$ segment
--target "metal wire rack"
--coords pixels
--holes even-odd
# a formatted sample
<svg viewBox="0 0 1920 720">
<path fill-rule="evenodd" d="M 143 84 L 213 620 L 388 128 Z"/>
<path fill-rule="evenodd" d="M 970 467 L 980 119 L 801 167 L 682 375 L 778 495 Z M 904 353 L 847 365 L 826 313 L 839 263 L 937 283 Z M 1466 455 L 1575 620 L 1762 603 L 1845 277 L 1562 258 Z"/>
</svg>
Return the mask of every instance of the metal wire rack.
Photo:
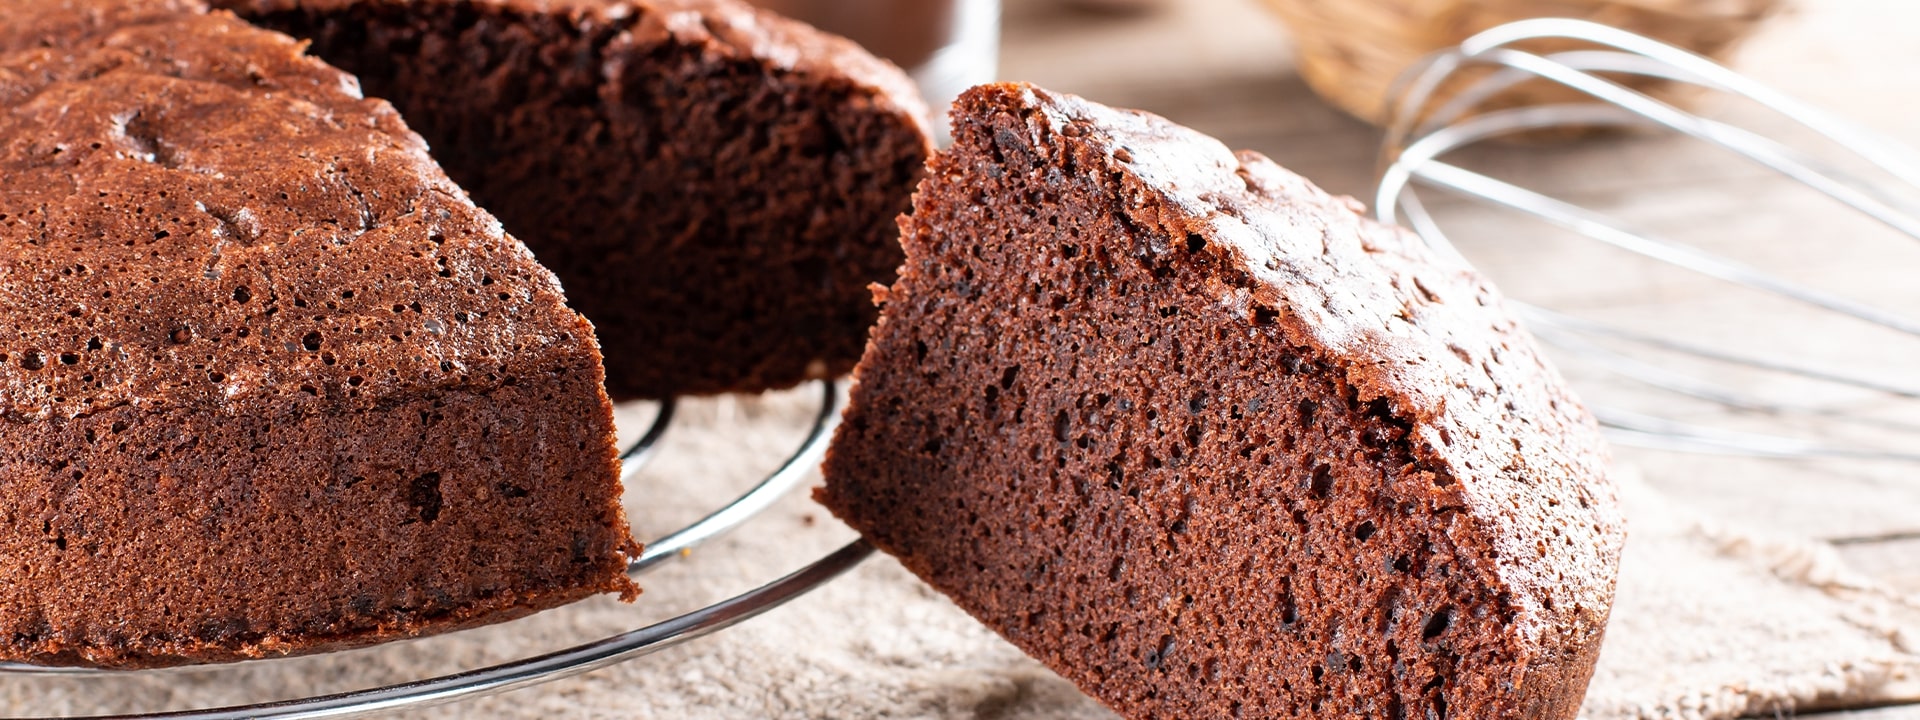
<svg viewBox="0 0 1920 720">
<path fill-rule="evenodd" d="M 794 572 L 758 588 L 683 615 L 559 651 L 458 673 L 367 689 L 282 701 L 127 716 L 94 716 L 96 720 L 106 717 L 205 720 L 348 718 L 438 704 L 509 691 L 585 673 L 675 646 L 742 622 L 793 599 L 841 575 L 874 552 L 868 544 L 858 540 Z M 630 562 L 627 573 L 635 576 L 685 555 L 687 550 L 736 528 L 773 505 L 805 479 L 821 457 L 839 419 L 844 389 L 837 380 L 819 383 L 819 408 L 801 445 L 774 471 L 734 500 L 693 523 L 646 544 L 642 554 Z M 621 453 L 623 481 L 629 481 L 653 457 L 674 418 L 674 401 L 664 401 L 643 436 Z M 9 675 L 84 675 L 110 682 L 113 676 L 152 671 L 116 671 L 0 664 L 0 683 Z"/>
</svg>

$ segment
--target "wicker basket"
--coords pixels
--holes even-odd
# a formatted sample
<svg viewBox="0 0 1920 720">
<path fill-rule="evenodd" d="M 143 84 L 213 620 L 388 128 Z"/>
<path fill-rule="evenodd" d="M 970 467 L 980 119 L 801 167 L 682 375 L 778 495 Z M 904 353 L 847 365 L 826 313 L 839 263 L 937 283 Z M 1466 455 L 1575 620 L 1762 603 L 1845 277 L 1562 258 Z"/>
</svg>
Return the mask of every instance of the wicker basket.
<svg viewBox="0 0 1920 720">
<path fill-rule="evenodd" d="M 1783 4 L 1781 0 L 1265 0 L 1292 29 L 1300 55 L 1300 72 L 1311 88 L 1334 105 L 1372 123 L 1382 122 L 1389 90 L 1396 77 L 1427 54 L 1458 44 L 1472 34 L 1510 21 L 1536 17 L 1564 17 L 1591 20 L 1646 35 L 1722 60 Z M 1584 96 L 1555 83 L 1539 81 L 1519 85 L 1490 103 L 1502 107 L 1574 100 Z M 1670 101 L 1685 102 L 1674 90 L 1649 82 L 1638 87 Z M 1569 47 L 1538 46 L 1527 49 L 1545 53 Z"/>
</svg>

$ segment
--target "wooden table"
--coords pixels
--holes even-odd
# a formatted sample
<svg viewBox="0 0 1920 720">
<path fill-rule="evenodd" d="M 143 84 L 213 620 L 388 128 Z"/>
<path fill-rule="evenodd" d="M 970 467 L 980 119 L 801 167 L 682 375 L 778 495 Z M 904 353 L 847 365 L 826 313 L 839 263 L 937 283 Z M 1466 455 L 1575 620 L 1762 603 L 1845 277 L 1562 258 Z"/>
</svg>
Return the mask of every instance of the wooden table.
<svg viewBox="0 0 1920 720">
<path fill-rule="evenodd" d="M 1056 0 L 1008 0 L 1001 77 L 1028 81 L 1120 106 L 1150 110 L 1219 137 L 1232 146 L 1259 150 L 1333 191 L 1370 197 L 1378 132 L 1318 101 L 1295 73 L 1286 31 L 1253 0 L 1172 0 L 1156 13 L 1105 16 L 1069 9 Z M 1895 237 L 1758 168 L 1729 161 L 1710 148 L 1671 138 L 1617 138 L 1554 148 L 1496 148 L 1468 154 L 1480 167 L 1704 246 L 1892 307 L 1920 309 L 1920 244 Z M 1768 337 L 1758 348 L 1813 347 L 1813 358 L 1858 365 L 1906 379 L 1920 375 L 1920 344 L 1902 345 L 1821 316 L 1749 299 L 1711 281 L 1673 273 L 1585 244 L 1554 240 L 1516 244 L 1512 240 L 1551 234 L 1526 220 L 1442 201 L 1458 225 L 1454 239 L 1513 296 L 1610 319 L 1666 329 L 1734 347 L 1756 332 Z M 1920 484 L 1906 466 L 1868 463 L 1790 463 L 1623 450 L 1618 453 L 1665 493 L 1729 522 L 1832 542 L 1851 564 L 1904 592 L 1920 592 Z M 1911 31 L 1920 25 L 1920 4 L 1896 0 L 1822 0 L 1780 18 L 1742 49 L 1739 68 L 1789 93 L 1908 143 L 1920 147 L 1920 48 Z M 1569 369 L 1591 400 L 1633 402 L 1632 391 Z M 1817 716 L 1863 720 L 1920 719 L 1920 705 Z M 1774 126 L 1751 108 L 1719 105 L 1709 111 L 1745 123 Z M 1673 405 L 1674 414 L 1716 420 L 1713 411 Z M 1913 407 L 1888 410 L 1905 421 L 1920 423 Z"/>
</svg>

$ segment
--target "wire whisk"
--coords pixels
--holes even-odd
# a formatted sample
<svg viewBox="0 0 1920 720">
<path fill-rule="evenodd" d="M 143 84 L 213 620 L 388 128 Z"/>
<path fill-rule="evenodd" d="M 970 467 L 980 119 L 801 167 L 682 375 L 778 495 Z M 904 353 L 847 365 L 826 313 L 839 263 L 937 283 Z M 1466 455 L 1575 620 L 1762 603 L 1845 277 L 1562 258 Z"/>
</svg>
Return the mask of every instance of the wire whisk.
<svg viewBox="0 0 1920 720">
<path fill-rule="evenodd" d="M 1549 18 L 1518 21 L 1485 31 L 1460 46 L 1431 56 L 1399 81 L 1383 146 L 1375 210 L 1381 221 L 1406 223 L 1440 253 L 1461 254 L 1417 191 L 1427 187 L 1489 207 L 1520 213 L 1612 248 L 1818 312 L 1814 325 L 1842 319 L 1878 329 L 1877 348 L 1920 338 L 1920 319 L 1763 269 L 1718 252 L 1634 227 L 1624 220 L 1441 158 L 1494 139 L 1573 129 L 1626 128 L 1675 134 L 1699 140 L 1800 184 L 1906 238 L 1920 240 L 1920 154 L 1693 53 L 1618 29 L 1585 21 Z M 1594 413 L 1618 442 L 1661 449 L 1769 457 L 1919 462 L 1920 420 L 1911 414 L 1920 391 L 1907 377 L 1882 377 L 1859 367 L 1797 359 L 1789 341 L 1758 351 L 1628 324 L 1603 322 L 1535 304 L 1515 302 L 1524 321 L 1543 342 L 1607 377 L 1664 393 L 1649 412 L 1616 404 L 1609 393 L 1588 393 Z M 1681 83 L 1754 103 L 1823 141 L 1793 145 L 1761 132 L 1689 112 L 1614 81 L 1625 75 Z M 1554 82 L 1585 94 L 1587 101 L 1504 108 L 1500 95 L 1524 83 Z M 1684 419 L 1674 396 L 1722 408 L 1715 422 Z M 1539 53 L 1525 48 L 1538 43 L 1564 48 L 1570 40 L 1584 49 Z M 1920 353 L 1894 361 L 1909 370 L 1920 369 Z M 1888 404 L 1908 412 L 1905 417 L 1878 412 Z M 1759 432 L 1740 419 L 1767 421 Z M 1758 379 L 1734 383 L 1733 375 Z"/>
</svg>

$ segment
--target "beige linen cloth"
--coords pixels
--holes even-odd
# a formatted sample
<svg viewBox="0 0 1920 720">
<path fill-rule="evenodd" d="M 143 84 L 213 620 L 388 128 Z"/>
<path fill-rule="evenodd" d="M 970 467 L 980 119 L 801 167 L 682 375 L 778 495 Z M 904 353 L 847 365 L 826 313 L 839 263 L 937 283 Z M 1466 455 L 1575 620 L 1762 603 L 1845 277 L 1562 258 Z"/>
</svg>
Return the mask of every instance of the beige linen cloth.
<svg viewBox="0 0 1920 720">
<path fill-rule="evenodd" d="M 1920 610 L 1845 569 L 1824 545 L 1766 537 L 1706 522 L 1629 477 L 1624 493 L 1632 526 L 1614 618 L 1583 715 L 1591 720 L 1732 718 L 1912 694 L 1906 676 L 1920 667 Z M 989 632 L 885 557 L 875 557 L 839 580 L 768 614 L 717 635 L 591 674 L 494 697 L 402 713 L 403 717 L 575 718 L 965 718 L 982 720 L 1112 718 L 1111 714 Z M 808 563 L 851 539 L 851 533 L 800 492 L 739 531 L 641 579 L 647 591 L 635 606 L 599 599 L 508 624 L 442 637 L 314 658 L 95 678 L 0 678 L 0 709 L 10 716 L 93 714 L 216 706 L 370 687 L 496 663 L 628 630 L 747 589 Z M 797 442 L 817 405 L 817 388 L 758 398 L 719 398 L 685 403 L 660 455 L 628 492 L 630 511 L 643 538 L 666 532 L 717 506 L 774 467 Z M 623 407 L 622 426 L 632 432 L 644 424 L 647 411 Z"/>
</svg>

